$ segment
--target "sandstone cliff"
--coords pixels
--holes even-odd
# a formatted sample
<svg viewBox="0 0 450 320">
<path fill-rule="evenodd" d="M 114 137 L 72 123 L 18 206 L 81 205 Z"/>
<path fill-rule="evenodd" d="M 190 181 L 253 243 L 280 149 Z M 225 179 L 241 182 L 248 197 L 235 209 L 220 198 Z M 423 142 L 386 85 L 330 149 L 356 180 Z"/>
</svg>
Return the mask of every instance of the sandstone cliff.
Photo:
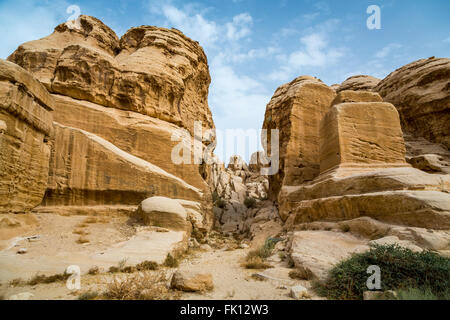
<svg viewBox="0 0 450 320">
<path fill-rule="evenodd" d="M 47 186 L 49 170 L 50 147 L 48 141 L 52 131 L 52 119 L 53 99 L 44 87 L 32 76 L 22 68 L 10 62 L 0 60 L 0 212 L 22 212 L 27 211 L 40 204 Z"/>
<path fill-rule="evenodd" d="M 426 138 L 431 141 L 443 144 L 448 148 L 450 147 L 450 58 L 433 58 L 419 60 L 402 67 L 392 73 L 378 84 L 374 90 L 380 93 L 384 100 L 394 104 L 397 108 L 400 114 L 403 129 L 417 136 Z"/>
<path fill-rule="evenodd" d="M 206 55 L 200 46 L 177 30 L 145 26 L 130 29 L 121 39 L 108 27 L 99 20 L 88 16 L 80 16 L 80 29 L 66 23 L 57 26 L 52 34 L 47 37 L 21 45 L 8 59 L 26 69 L 42 83 L 51 94 L 54 122 L 48 124 L 55 132 L 54 138 L 48 139 L 51 146 L 51 156 L 46 165 L 49 169 L 48 185 L 42 205 L 48 207 L 75 208 L 77 212 L 88 206 L 136 206 L 145 199 L 154 196 L 159 196 L 199 203 L 205 225 L 209 228 L 213 222 L 211 195 L 209 188 L 201 174 L 201 166 L 193 163 L 192 155 L 187 156 L 192 164 L 174 164 L 171 160 L 173 147 L 181 144 L 189 150 L 206 147 L 211 141 L 206 141 L 194 144 L 194 121 L 201 121 L 203 129 L 215 129 L 207 99 L 210 78 Z"/>
</svg>

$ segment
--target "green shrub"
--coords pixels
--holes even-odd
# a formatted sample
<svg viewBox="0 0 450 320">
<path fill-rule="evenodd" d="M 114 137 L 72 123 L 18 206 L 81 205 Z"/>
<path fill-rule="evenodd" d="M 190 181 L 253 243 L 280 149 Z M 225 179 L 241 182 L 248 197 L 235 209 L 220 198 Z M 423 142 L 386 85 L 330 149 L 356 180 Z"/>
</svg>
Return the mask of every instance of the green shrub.
<svg viewBox="0 0 450 320">
<path fill-rule="evenodd" d="M 443 298 L 448 297 L 450 288 L 450 259 L 438 255 L 429 251 L 419 253 L 394 245 L 388 246 L 374 246 L 368 251 L 364 253 L 354 255 L 350 258 L 340 263 L 330 271 L 328 277 L 324 282 L 316 283 L 316 292 L 331 299 L 362 299 L 364 291 L 368 290 L 366 284 L 368 277 L 367 270 L 369 266 L 376 265 L 380 267 L 381 271 L 381 283 L 383 291 L 390 290 L 396 291 L 411 288 L 416 288 L 425 292 L 428 290 L 438 298 Z"/>
<path fill-rule="evenodd" d="M 173 268 L 177 268 L 179 265 L 179 263 L 177 259 L 175 258 L 169 253 L 166 257 L 164 264 L 166 267 Z"/>
<path fill-rule="evenodd" d="M 244 201 L 244 205 L 248 208 L 254 208 L 256 207 L 256 203 L 257 203 L 255 199 L 253 198 L 247 197 Z"/>
<path fill-rule="evenodd" d="M 410 288 L 406 289 L 402 289 L 397 292 L 397 300 L 438 300 L 438 298 L 433 294 L 429 288 L 423 290 L 415 288 Z"/>
</svg>

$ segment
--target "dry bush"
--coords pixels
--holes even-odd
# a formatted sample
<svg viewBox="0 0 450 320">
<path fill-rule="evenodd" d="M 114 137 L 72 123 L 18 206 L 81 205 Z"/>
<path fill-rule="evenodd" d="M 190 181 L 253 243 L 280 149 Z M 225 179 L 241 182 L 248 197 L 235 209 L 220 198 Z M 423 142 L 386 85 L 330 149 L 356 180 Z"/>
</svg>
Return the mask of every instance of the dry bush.
<svg viewBox="0 0 450 320">
<path fill-rule="evenodd" d="M 81 236 L 80 236 L 78 240 L 77 239 L 76 243 L 81 244 L 89 243 L 90 242 L 89 239 L 85 238 L 87 237 Z"/>
<path fill-rule="evenodd" d="M 93 300 L 99 297 L 99 296 L 98 292 L 94 291 L 88 291 L 83 293 L 78 296 L 78 300 Z"/>
<path fill-rule="evenodd" d="M 89 232 L 86 231 L 81 229 L 75 229 L 73 232 L 73 234 L 78 234 L 76 235 L 84 236 L 89 235 Z"/>
<path fill-rule="evenodd" d="M 166 258 L 164 264 L 164 266 L 171 268 L 177 268 L 179 266 L 179 262 L 177 258 L 174 257 L 169 253 Z"/>
<path fill-rule="evenodd" d="M 16 278 L 16 279 L 11 280 L 9 283 L 10 286 L 15 287 L 20 286 L 24 286 L 28 283 L 27 282 L 20 278 Z"/>
<path fill-rule="evenodd" d="M 98 266 L 94 266 L 90 268 L 88 272 L 89 275 L 95 275 L 99 274 L 100 270 Z"/>
<path fill-rule="evenodd" d="M 247 269 L 266 269 L 271 268 L 271 265 L 265 262 L 260 256 L 254 255 L 249 255 L 248 257 L 247 255 L 246 261 L 241 265 Z"/>
<path fill-rule="evenodd" d="M 312 273 L 310 269 L 301 266 L 296 269 L 290 272 L 289 275 L 290 278 L 300 280 L 311 280 L 315 278 L 314 274 Z"/>
<path fill-rule="evenodd" d="M 90 217 L 86 218 L 83 222 L 83 223 L 88 224 L 94 224 L 98 222 L 98 219 L 95 217 Z"/>
<path fill-rule="evenodd" d="M 179 299 L 180 294 L 178 292 L 172 291 L 167 287 L 166 282 L 167 284 L 166 274 L 162 272 L 153 273 L 147 272 L 129 275 L 127 277 L 120 279 L 115 277 L 112 282 L 108 285 L 107 290 L 104 294 L 104 298 L 112 300 L 172 300 Z"/>
<path fill-rule="evenodd" d="M 151 261 L 144 261 L 136 265 L 136 269 L 139 271 L 153 270 L 157 270 L 159 267 L 158 263 Z"/>
<path fill-rule="evenodd" d="M 70 277 L 70 274 L 69 274 L 65 272 L 64 273 L 52 275 L 50 276 L 41 275 L 37 274 L 27 282 L 27 284 L 33 286 L 39 284 L 48 284 L 56 282 L 65 281 Z"/>
</svg>

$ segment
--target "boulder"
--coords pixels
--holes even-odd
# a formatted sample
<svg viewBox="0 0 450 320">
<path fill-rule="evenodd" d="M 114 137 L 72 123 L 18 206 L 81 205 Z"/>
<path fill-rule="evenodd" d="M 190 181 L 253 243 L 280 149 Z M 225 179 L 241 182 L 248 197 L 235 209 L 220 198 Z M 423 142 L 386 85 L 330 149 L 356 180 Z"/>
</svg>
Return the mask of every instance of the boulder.
<svg viewBox="0 0 450 320">
<path fill-rule="evenodd" d="M 0 213 L 13 212 L 19 213 L 29 211 L 41 203 L 46 189 L 49 172 L 49 165 L 50 151 L 49 138 L 52 134 L 52 121 L 53 99 L 42 84 L 37 81 L 31 74 L 15 64 L 0 59 L 0 190 Z"/>
<path fill-rule="evenodd" d="M 279 169 L 278 173 L 269 177 L 269 195 L 272 200 L 276 200 L 283 186 L 297 186 L 312 180 L 319 175 L 320 168 L 319 157 L 319 132 L 320 122 L 329 109 L 332 102 L 336 95 L 334 91 L 318 79 L 306 75 L 295 79 L 291 82 L 278 88 L 266 108 L 263 129 L 267 130 L 268 140 L 265 149 L 266 155 L 271 156 L 271 130 L 279 129 Z"/>
<path fill-rule="evenodd" d="M 304 299 L 306 298 L 310 298 L 310 295 L 308 294 L 308 290 L 304 287 L 300 285 L 299 285 L 292 287 L 290 291 L 290 295 L 293 299 L 298 300 Z"/>
<path fill-rule="evenodd" d="M 338 93 L 345 90 L 350 90 L 357 91 L 361 90 L 366 91 L 373 91 L 374 89 L 380 81 L 380 79 L 371 76 L 365 75 L 355 75 L 357 76 L 352 76 L 345 80 L 339 87 L 336 91 Z"/>
<path fill-rule="evenodd" d="M 171 282 L 171 288 L 187 292 L 199 292 L 210 291 L 214 289 L 213 279 L 212 275 L 208 273 L 204 274 L 178 270 L 173 275 Z"/>
<path fill-rule="evenodd" d="M 140 204 L 136 212 L 136 216 L 140 217 L 146 225 L 160 227 L 178 231 L 187 230 L 188 226 L 187 221 L 187 213 L 185 209 L 177 200 L 161 197 L 153 197 L 145 200 Z"/>
<path fill-rule="evenodd" d="M 373 90 L 377 92 L 383 97 L 384 101 L 389 102 L 395 105 L 399 112 L 403 129 L 417 136 L 422 137 L 433 142 L 440 143 L 450 149 L 450 58 L 440 58 L 430 57 L 432 58 L 418 60 L 402 67 L 393 72 L 380 82 Z"/>
</svg>

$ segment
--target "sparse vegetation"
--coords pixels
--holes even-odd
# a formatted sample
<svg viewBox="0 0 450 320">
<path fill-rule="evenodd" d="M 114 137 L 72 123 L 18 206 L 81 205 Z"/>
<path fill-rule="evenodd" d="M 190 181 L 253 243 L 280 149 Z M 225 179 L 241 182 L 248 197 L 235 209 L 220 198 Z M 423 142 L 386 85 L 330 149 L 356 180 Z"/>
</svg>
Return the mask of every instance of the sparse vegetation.
<svg viewBox="0 0 450 320">
<path fill-rule="evenodd" d="M 266 269 L 271 268 L 271 265 L 270 265 L 263 260 L 260 256 L 247 256 L 246 260 L 243 264 L 243 268 L 244 267 L 247 269 Z"/>
<path fill-rule="evenodd" d="M 94 291 L 88 291 L 83 293 L 78 296 L 78 300 L 93 300 L 100 296 L 99 295 L 98 292 Z"/>
<path fill-rule="evenodd" d="M 98 222 L 98 219 L 95 217 L 89 217 L 85 219 L 84 222 L 86 224 L 94 224 Z"/>
<path fill-rule="evenodd" d="M 256 199 L 249 197 L 247 197 L 244 201 L 244 205 L 248 208 L 250 209 L 251 208 L 255 208 L 257 203 Z"/>
<path fill-rule="evenodd" d="M 24 281 L 24 280 L 20 278 L 16 278 L 16 279 L 11 280 L 9 283 L 10 286 L 14 287 L 23 286 L 27 284 L 27 281 Z"/>
<path fill-rule="evenodd" d="M 364 253 L 354 255 L 350 258 L 340 263 L 331 270 L 326 281 L 320 283 L 316 282 L 316 291 L 320 294 L 332 299 L 362 299 L 364 290 L 367 290 L 366 283 L 368 277 L 367 268 L 372 265 L 378 265 L 382 272 L 382 290 L 404 291 L 403 296 L 406 297 L 422 292 L 428 297 L 430 292 L 439 299 L 447 299 L 450 295 L 450 259 L 429 251 L 417 253 L 397 245 L 391 245 L 389 246 L 374 246 L 368 251 Z"/>
<path fill-rule="evenodd" d="M 164 264 L 164 266 L 171 268 L 177 268 L 179 266 L 179 262 L 177 258 L 174 257 L 169 253 L 166 258 Z"/>
<path fill-rule="evenodd" d="M 48 284 L 62 281 L 66 281 L 70 276 L 71 275 L 65 272 L 64 273 L 48 276 L 37 274 L 26 283 L 27 285 L 34 286 L 38 284 Z"/>
<path fill-rule="evenodd" d="M 151 261 L 143 261 L 143 262 L 135 266 L 138 271 L 157 270 L 159 267 L 158 263 Z"/>
<path fill-rule="evenodd" d="M 312 273 L 310 269 L 303 267 L 299 267 L 289 273 L 289 277 L 293 279 L 302 280 L 311 280 L 315 278 L 314 274 Z"/>
<path fill-rule="evenodd" d="M 90 233 L 85 230 L 79 229 L 75 229 L 73 232 L 73 234 L 77 234 L 78 235 L 83 236 L 90 235 L 88 234 Z"/>
<path fill-rule="evenodd" d="M 81 244 L 85 244 L 90 242 L 89 239 L 83 236 L 80 236 L 76 242 L 76 243 Z"/>
<path fill-rule="evenodd" d="M 162 272 L 154 273 L 149 273 L 147 272 L 142 274 L 130 275 L 123 279 L 114 278 L 112 282 L 108 285 L 107 290 L 104 294 L 104 298 L 115 300 L 171 300 L 178 299 L 180 294 L 177 292 L 169 290 L 166 285 L 166 274 Z"/>
<path fill-rule="evenodd" d="M 248 269 L 264 269 L 271 268 L 271 265 L 265 262 L 265 260 L 272 255 L 274 247 L 275 247 L 276 243 L 280 241 L 279 239 L 267 238 L 263 246 L 256 250 L 250 251 L 247 256 L 246 260 L 243 264 L 244 267 Z"/>
<path fill-rule="evenodd" d="M 409 288 L 407 289 L 402 289 L 397 292 L 397 295 L 396 300 L 438 300 L 438 297 L 432 293 L 432 291 L 428 288 L 424 290 L 419 289 L 415 288 Z M 444 296 L 445 300 L 449 300 L 450 298 L 450 297 L 445 297 Z"/>
<path fill-rule="evenodd" d="M 100 271 L 98 266 L 94 266 L 90 268 L 88 272 L 89 275 L 95 275 L 99 274 Z"/>
</svg>

